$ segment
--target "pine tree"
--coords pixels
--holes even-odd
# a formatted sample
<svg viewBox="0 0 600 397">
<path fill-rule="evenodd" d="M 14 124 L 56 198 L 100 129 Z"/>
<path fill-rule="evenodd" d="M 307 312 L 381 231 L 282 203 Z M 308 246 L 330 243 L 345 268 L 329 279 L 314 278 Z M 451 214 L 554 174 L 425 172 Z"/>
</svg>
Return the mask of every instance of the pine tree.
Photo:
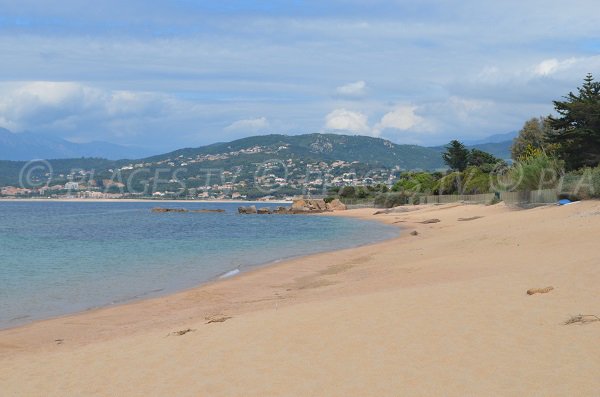
<svg viewBox="0 0 600 397">
<path fill-rule="evenodd" d="M 446 152 L 442 153 L 442 158 L 449 168 L 453 170 L 464 171 L 469 164 L 470 151 L 463 144 L 457 140 L 452 140 L 446 148 Z"/>
<path fill-rule="evenodd" d="M 558 145 L 558 153 L 565 162 L 568 169 L 576 169 L 587 166 L 596 167 L 600 162 L 600 82 L 595 82 L 592 75 L 588 74 L 584 80 L 583 86 L 577 89 L 577 94 L 571 92 L 566 96 L 564 101 L 553 101 L 556 112 L 561 116 L 557 118 L 550 117 L 549 121 L 553 130 L 549 137 L 549 141 Z"/>
</svg>

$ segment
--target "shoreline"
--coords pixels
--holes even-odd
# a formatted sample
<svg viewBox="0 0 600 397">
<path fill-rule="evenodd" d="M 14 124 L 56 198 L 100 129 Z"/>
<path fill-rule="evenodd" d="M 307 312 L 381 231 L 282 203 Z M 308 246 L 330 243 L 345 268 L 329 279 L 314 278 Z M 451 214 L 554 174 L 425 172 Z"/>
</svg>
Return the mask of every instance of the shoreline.
<svg viewBox="0 0 600 397">
<path fill-rule="evenodd" d="M 600 385 L 600 347 L 596 342 L 600 322 L 577 325 L 564 325 L 571 314 L 597 314 L 600 273 L 596 236 L 600 233 L 600 201 L 588 201 L 576 206 L 549 206 L 525 210 L 513 209 L 501 204 L 491 206 L 459 204 L 405 207 L 397 212 L 373 216 L 373 209 L 351 210 L 332 214 L 375 220 L 402 227 L 406 232 L 393 239 L 369 245 L 300 257 L 171 295 L 40 322 L 0 332 L 0 388 L 9 394 L 28 395 L 249 395 L 338 395 L 342 396 L 449 395 L 596 395 Z M 528 296 L 527 289 L 554 286 L 549 293 Z M 567 239 L 564 233 L 577 233 L 577 238 Z"/>
<path fill-rule="evenodd" d="M 307 254 L 300 254 L 288 256 L 255 265 L 245 266 L 240 266 L 225 271 L 221 274 L 192 286 L 179 289 L 164 291 L 164 289 L 144 292 L 140 295 L 118 301 L 91 307 L 79 311 L 41 318 L 36 318 L 26 322 L 6 327 L 0 327 L 0 340 L 4 331 L 17 331 L 21 328 L 34 326 L 38 323 L 42 323 L 55 320 L 67 319 L 99 311 L 117 309 L 122 306 L 129 305 L 134 305 L 149 300 L 158 300 L 176 296 L 180 294 L 190 293 L 216 283 L 223 282 L 245 276 L 250 273 L 260 271 L 266 268 L 283 264 L 289 261 L 295 261 L 309 258 L 316 255 L 321 255 L 371 246 L 400 238 L 403 232 L 399 231 L 396 236 L 373 242 L 359 244 L 351 247 L 345 247 L 329 250 L 319 251 Z M 302 216 L 344 216 L 339 214 L 332 213 L 327 213 L 307 214 Z M 366 222 L 377 222 L 374 220 L 350 215 L 348 217 L 357 219 Z M 396 229 L 403 229 L 398 224 Z M 3 351 L 0 347 L 0 357 Z M 238 270 L 235 274 L 227 275 Z"/>
<path fill-rule="evenodd" d="M 233 276 L 224 278 L 218 277 L 191 287 L 155 296 L 147 296 L 121 302 L 90 308 L 85 310 L 47 318 L 38 319 L 22 324 L 0 329 L 0 358 L 6 353 L 2 348 L 2 339 L 8 334 L 17 334 L 23 331 L 42 327 L 46 325 L 56 326 L 63 322 L 74 320 L 84 319 L 88 316 L 101 316 L 108 314 L 117 313 L 121 310 L 135 312 L 136 306 L 144 307 L 167 302 L 172 300 L 185 299 L 187 295 L 202 293 L 204 289 L 214 288 L 248 278 L 277 267 L 289 265 L 296 262 L 307 261 L 325 256 L 348 252 L 351 256 L 355 251 L 359 252 L 363 248 L 375 248 L 380 245 L 392 243 L 406 237 L 404 233 L 399 232 L 397 236 L 377 242 L 363 244 L 348 248 L 343 248 L 314 253 L 283 258 L 252 267 Z M 351 210 L 318 214 L 311 214 L 307 216 L 334 216 L 349 217 L 369 222 L 389 223 L 382 219 L 373 219 L 366 215 L 365 210 L 369 214 L 377 210 L 370 208 L 369 209 Z M 400 225 L 396 224 L 397 229 L 405 229 Z M 41 344 L 47 344 L 48 340 Z"/>
</svg>

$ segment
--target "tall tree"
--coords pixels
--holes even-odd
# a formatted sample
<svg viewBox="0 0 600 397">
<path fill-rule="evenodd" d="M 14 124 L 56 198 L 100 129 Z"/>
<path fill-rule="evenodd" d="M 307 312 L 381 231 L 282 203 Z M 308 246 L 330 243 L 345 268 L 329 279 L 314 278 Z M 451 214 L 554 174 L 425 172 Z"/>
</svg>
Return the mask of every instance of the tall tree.
<svg viewBox="0 0 600 397">
<path fill-rule="evenodd" d="M 584 80 L 583 86 L 577 89 L 577 95 L 572 92 L 564 97 L 564 101 L 554 101 L 555 110 L 561 116 L 557 118 L 550 117 L 549 121 L 553 130 L 549 137 L 549 141 L 558 145 L 559 154 L 569 169 L 575 169 L 587 166 L 597 166 L 600 162 L 600 82 L 596 82 L 591 74 L 588 74 Z"/>
<path fill-rule="evenodd" d="M 469 164 L 470 151 L 464 146 L 464 144 L 457 140 L 452 140 L 446 148 L 446 151 L 442 155 L 443 160 L 449 168 L 453 170 L 464 171 Z"/>
<path fill-rule="evenodd" d="M 503 160 L 497 158 L 493 155 L 487 152 L 477 149 L 472 149 L 470 153 L 469 158 L 468 165 L 480 167 L 480 166 L 488 164 L 495 165 Z"/>
<path fill-rule="evenodd" d="M 516 161 L 520 160 L 529 152 L 533 149 L 545 152 L 548 145 L 547 140 L 552 130 L 549 119 L 542 117 L 537 118 L 533 118 L 525 122 L 523 128 L 519 131 L 519 135 L 513 140 L 513 144 L 511 148 L 511 158 Z"/>
</svg>

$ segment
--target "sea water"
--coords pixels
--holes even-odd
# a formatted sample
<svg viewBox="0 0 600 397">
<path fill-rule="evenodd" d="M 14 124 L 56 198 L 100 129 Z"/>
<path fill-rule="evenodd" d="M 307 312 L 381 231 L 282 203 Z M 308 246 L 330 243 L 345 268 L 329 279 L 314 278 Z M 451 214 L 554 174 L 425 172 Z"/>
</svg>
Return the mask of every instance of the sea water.
<svg viewBox="0 0 600 397">
<path fill-rule="evenodd" d="M 394 237 L 398 232 L 396 228 L 378 223 L 338 217 L 295 215 L 239 215 L 235 203 L 162 203 L 164 207 L 195 209 L 225 209 L 223 213 L 151 213 L 156 202 L 64 202 L 0 201 L 0 328 L 12 327 L 36 320 L 178 291 L 221 277 L 233 276 L 253 267 L 296 256 L 361 245 Z"/>
</svg>

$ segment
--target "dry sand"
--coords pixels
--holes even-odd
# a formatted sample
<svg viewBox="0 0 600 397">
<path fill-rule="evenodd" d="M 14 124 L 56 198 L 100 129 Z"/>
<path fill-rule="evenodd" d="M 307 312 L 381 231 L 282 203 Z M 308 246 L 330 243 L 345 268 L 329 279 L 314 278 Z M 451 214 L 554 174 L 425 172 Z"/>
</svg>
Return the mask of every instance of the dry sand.
<svg viewBox="0 0 600 397">
<path fill-rule="evenodd" d="M 573 314 L 600 314 L 600 202 L 590 202 L 517 211 L 500 204 L 495 206 L 455 205 L 420 207 L 415 211 L 372 216 L 373 210 L 348 211 L 339 215 L 377 219 L 407 228 L 402 237 L 379 244 L 300 258 L 170 296 L 58 318 L 0 332 L 0 395 L 5 396 L 499 396 L 600 396 L 600 321 L 564 325 Z M 527 295 L 527 289 L 554 286 L 548 293 Z M 436 217 L 438 223 L 420 223 Z"/>
</svg>

